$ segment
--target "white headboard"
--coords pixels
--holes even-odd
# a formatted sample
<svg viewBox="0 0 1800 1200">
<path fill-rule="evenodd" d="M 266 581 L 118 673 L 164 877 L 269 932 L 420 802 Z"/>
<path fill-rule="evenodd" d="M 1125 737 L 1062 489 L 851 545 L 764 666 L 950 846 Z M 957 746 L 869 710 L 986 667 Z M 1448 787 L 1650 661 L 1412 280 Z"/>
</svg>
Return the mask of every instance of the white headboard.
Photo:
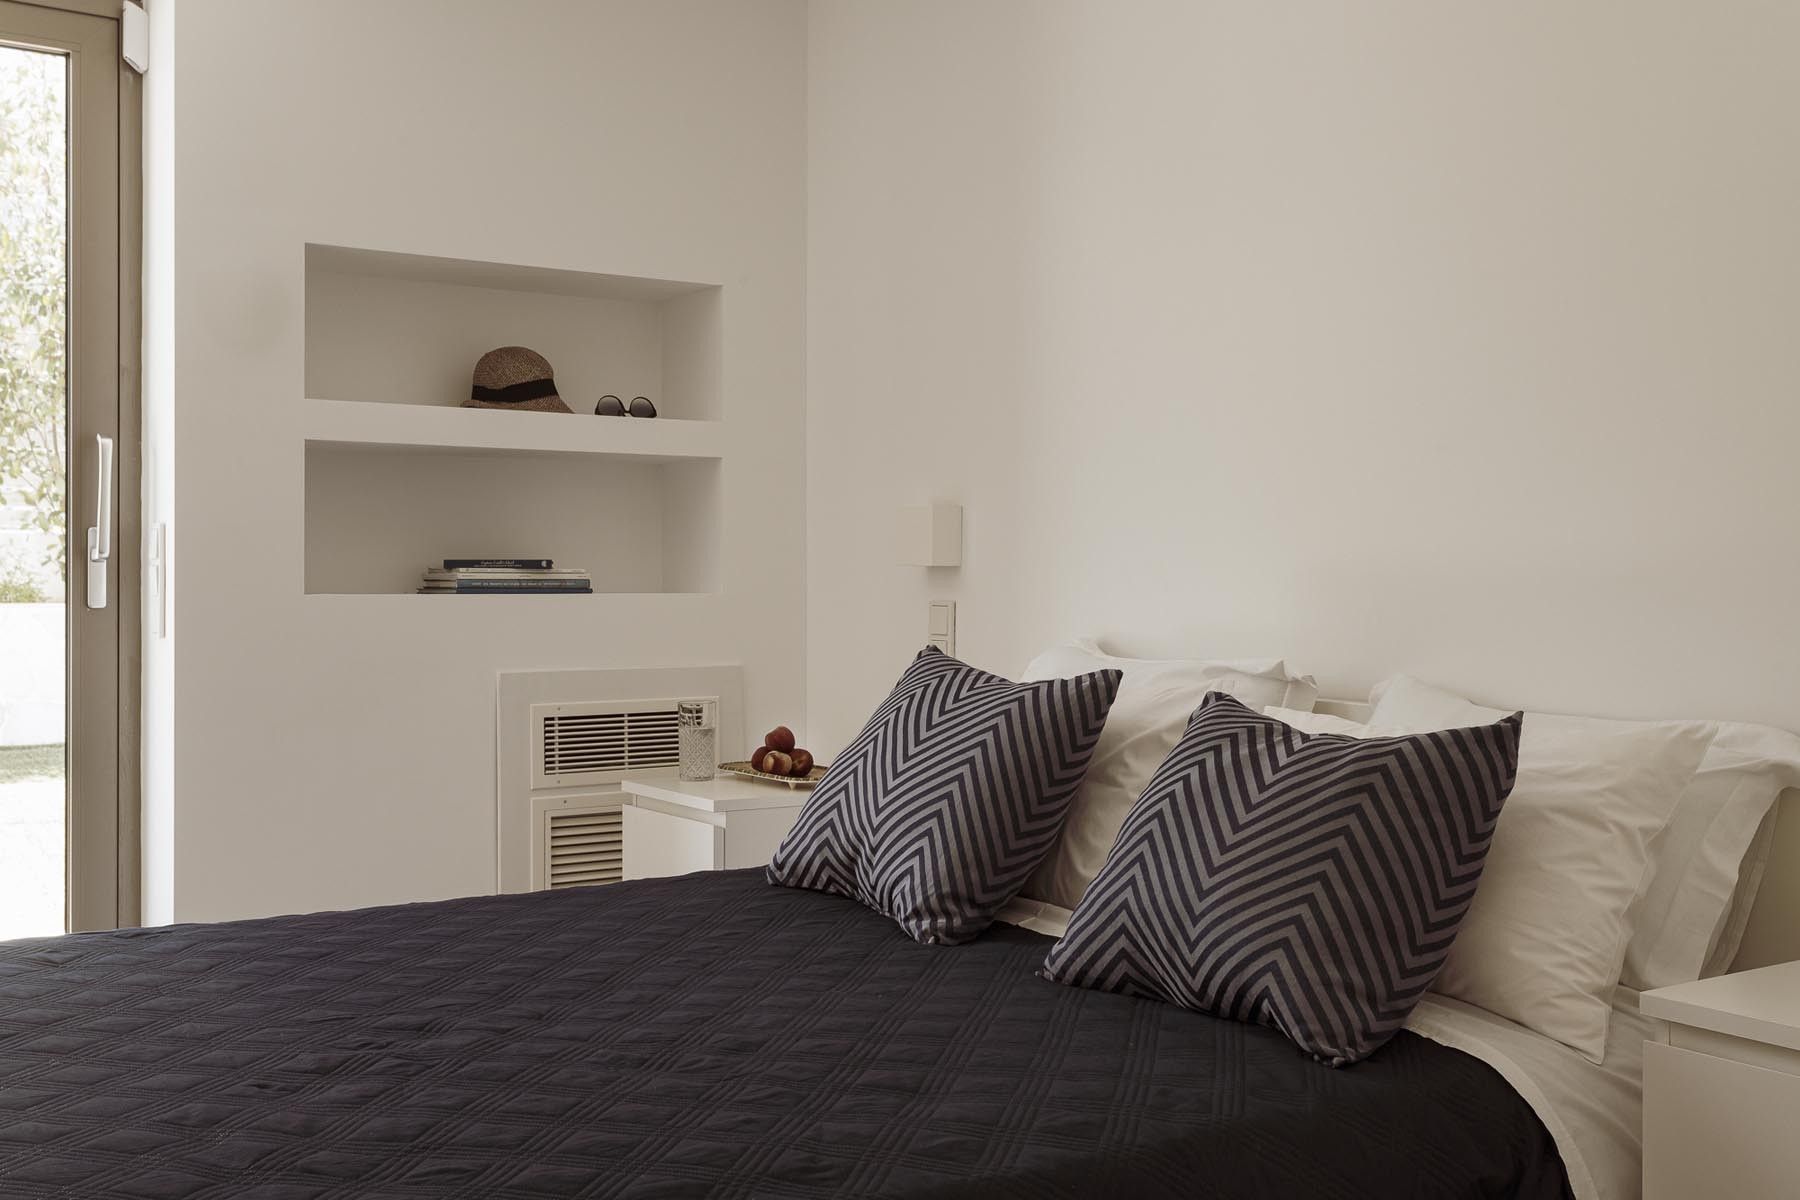
<svg viewBox="0 0 1800 1200">
<path fill-rule="evenodd" d="M 1765 869 L 1734 965 L 1738 970 L 1800 959 L 1800 789 L 1790 789 L 1779 797 L 1775 826 Z M 1360 722 L 1366 722 L 1371 708 L 1366 702 L 1319 699 L 1314 710 Z"/>
</svg>

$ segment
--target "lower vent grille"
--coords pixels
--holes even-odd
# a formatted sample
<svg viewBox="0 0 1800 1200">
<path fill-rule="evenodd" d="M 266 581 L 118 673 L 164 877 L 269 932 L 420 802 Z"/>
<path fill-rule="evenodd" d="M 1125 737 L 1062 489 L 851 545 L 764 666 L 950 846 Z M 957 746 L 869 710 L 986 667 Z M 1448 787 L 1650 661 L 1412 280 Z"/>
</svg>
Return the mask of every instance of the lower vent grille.
<svg viewBox="0 0 1800 1200">
<path fill-rule="evenodd" d="M 551 811 L 548 815 L 546 859 L 548 887 L 553 889 L 616 882 L 622 878 L 622 819 L 620 807 L 570 812 Z"/>
</svg>

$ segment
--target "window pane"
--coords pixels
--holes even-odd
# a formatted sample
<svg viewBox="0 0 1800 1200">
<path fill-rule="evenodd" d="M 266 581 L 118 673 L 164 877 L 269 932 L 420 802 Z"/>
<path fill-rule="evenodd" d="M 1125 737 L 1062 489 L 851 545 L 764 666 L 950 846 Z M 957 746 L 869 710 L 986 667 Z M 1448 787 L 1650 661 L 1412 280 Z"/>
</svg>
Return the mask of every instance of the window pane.
<svg viewBox="0 0 1800 1200">
<path fill-rule="evenodd" d="M 61 55 L 0 46 L 0 375 L 0 939 L 61 933 L 64 928 L 65 854 L 66 519 L 67 65 Z"/>
</svg>

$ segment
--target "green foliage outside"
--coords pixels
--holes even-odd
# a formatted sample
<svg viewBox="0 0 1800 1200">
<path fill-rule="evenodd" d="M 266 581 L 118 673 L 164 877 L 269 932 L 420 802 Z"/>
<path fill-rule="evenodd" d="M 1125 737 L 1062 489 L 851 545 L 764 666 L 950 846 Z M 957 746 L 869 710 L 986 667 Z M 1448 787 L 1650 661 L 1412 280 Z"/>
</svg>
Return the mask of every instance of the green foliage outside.
<svg viewBox="0 0 1800 1200">
<path fill-rule="evenodd" d="M 15 562 L 0 564 L 0 603 L 45 603 L 50 601 L 50 597 L 34 574 Z"/>
<path fill-rule="evenodd" d="M 0 747 L 0 785 L 34 780 L 63 778 L 65 770 L 65 747 L 61 745 Z"/>
<path fill-rule="evenodd" d="M 26 525 L 44 534 L 44 567 L 61 577 L 67 565 L 67 524 L 64 518 L 66 475 L 65 333 L 66 285 L 65 258 L 66 198 L 65 64 L 59 56 L 0 48 L 0 501 L 23 505 Z M 42 599 L 41 587 L 14 564 L 0 574 L 0 602 L 36 588 L 34 599 Z"/>
</svg>

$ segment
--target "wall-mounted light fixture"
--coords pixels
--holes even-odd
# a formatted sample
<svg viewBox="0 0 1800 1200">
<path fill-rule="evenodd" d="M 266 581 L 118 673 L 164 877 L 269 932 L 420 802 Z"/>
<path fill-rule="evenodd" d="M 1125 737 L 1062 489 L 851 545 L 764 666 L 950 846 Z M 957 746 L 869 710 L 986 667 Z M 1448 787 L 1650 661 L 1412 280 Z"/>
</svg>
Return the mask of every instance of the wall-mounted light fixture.
<svg viewBox="0 0 1800 1200">
<path fill-rule="evenodd" d="M 956 504 L 934 503 L 929 505 L 905 507 L 900 510 L 897 528 L 899 560 L 900 564 L 933 567 L 953 567 L 962 565 L 962 507 Z"/>
</svg>

